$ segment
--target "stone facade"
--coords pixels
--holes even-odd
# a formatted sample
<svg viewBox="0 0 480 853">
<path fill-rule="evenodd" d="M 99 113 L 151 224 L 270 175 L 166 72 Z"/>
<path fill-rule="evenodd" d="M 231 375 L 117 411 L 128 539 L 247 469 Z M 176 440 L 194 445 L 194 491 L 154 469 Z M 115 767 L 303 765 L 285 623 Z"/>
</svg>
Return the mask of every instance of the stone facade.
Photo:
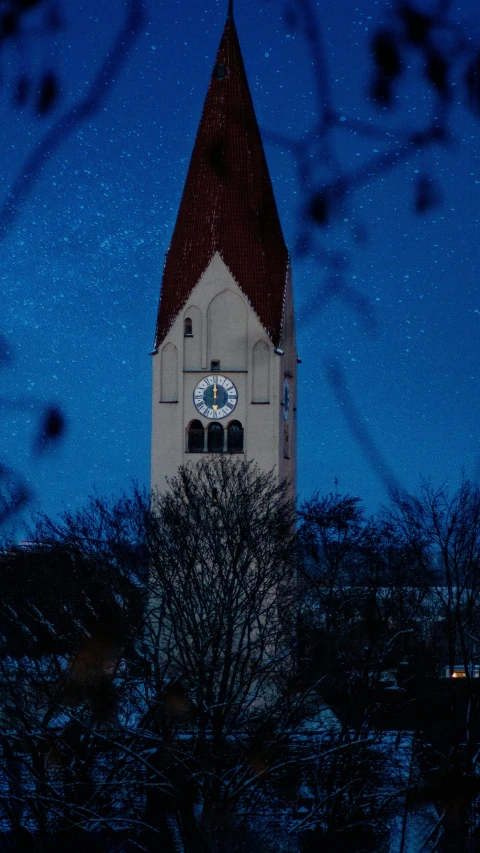
<svg viewBox="0 0 480 853">
<path fill-rule="evenodd" d="M 294 486 L 296 471 L 296 381 L 297 358 L 295 344 L 291 283 L 287 282 L 285 305 L 285 332 L 282 336 L 282 348 L 275 348 L 257 316 L 217 252 L 191 294 L 186 306 L 176 319 L 153 359 L 152 436 L 152 487 L 161 491 L 165 485 L 165 478 L 174 476 L 179 466 L 196 460 L 208 450 L 208 430 L 213 420 L 201 415 L 195 407 L 193 397 L 195 386 L 204 376 L 220 374 L 232 381 L 238 390 L 238 401 L 231 415 L 218 421 L 224 429 L 224 451 L 228 452 L 228 429 L 233 420 L 239 422 L 243 430 L 243 452 L 235 448 L 232 452 L 248 460 L 254 459 L 263 470 L 275 470 L 280 478 L 288 477 Z M 189 431 L 194 421 L 199 421 L 206 432 L 203 450 L 189 450 Z"/>
<path fill-rule="evenodd" d="M 205 102 L 163 276 L 153 356 L 152 433 L 152 488 L 163 492 L 167 479 L 175 475 L 179 466 L 202 458 L 209 453 L 229 453 L 245 460 L 255 460 L 264 471 L 274 470 L 280 479 L 289 478 L 295 493 L 296 461 L 296 380 L 297 360 L 290 265 L 230 6 Z M 211 382 L 212 408 L 194 403 L 194 391 L 201 381 Z M 231 396 L 227 399 L 224 385 L 227 379 Z M 226 408 L 215 403 L 221 398 Z M 197 390 L 197 403 L 201 396 L 201 388 Z"/>
</svg>

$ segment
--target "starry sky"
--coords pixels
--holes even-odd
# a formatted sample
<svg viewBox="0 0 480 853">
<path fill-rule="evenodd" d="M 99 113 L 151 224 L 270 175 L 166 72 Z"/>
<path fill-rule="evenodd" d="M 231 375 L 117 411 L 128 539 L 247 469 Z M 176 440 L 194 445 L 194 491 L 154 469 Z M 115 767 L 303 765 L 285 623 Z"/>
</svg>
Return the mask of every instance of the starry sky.
<svg viewBox="0 0 480 853">
<path fill-rule="evenodd" d="M 293 13 L 285 17 L 283 3 L 236 0 L 235 19 L 287 244 L 292 252 L 299 358 L 298 488 L 301 497 L 335 490 L 360 496 L 371 513 L 386 501 L 391 483 L 415 490 L 420 476 L 455 487 L 462 474 L 480 480 L 480 303 L 479 282 L 480 120 L 465 108 L 458 84 L 451 94 L 453 136 L 448 144 L 414 151 L 395 169 L 368 175 L 356 185 L 334 220 L 319 228 L 305 220 L 309 194 L 340 167 L 351 174 L 432 107 L 432 94 L 413 66 L 392 110 L 377 110 L 368 99 L 371 34 L 390 20 L 391 4 L 378 0 L 358 6 L 355 0 L 338 0 L 317 4 L 331 102 L 344 124 L 330 134 L 332 150 L 302 184 L 293 152 L 279 137 L 300 141 L 316 125 L 319 102 L 311 56 Z M 0 460 L 25 478 L 35 496 L 30 508 L 52 514 L 83 504 L 91 493 L 117 494 L 134 480 L 148 484 L 151 402 L 150 361 L 162 269 L 226 12 L 226 0 L 173 0 L 147 4 L 140 32 L 123 67 L 116 69 L 96 111 L 54 144 L 0 243 L 1 312 L 0 332 L 7 341 L 11 362 L 0 365 L 2 438 Z M 5 197 L 46 134 L 70 108 L 85 97 L 126 15 L 125 4 L 116 0 L 66 0 L 61 30 L 3 49 L 0 106 L 1 194 Z M 39 119 L 29 99 L 22 109 L 12 106 L 15 81 L 25 66 L 33 82 L 46 67 L 58 70 L 62 93 L 52 113 Z M 66 437 L 52 453 L 31 454 L 42 406 L 61 405 L 67 419 Z M 467 38 L 480 39 L 480 21 L 475 0 L 458 0 L 452 21 Z M 435 182 L 432 203 L 421 217 L 412 212 L 416 181 L 425 173 Z M 342 288 L 329 292 L 333 256 L 341 272 Z M 380 129 L 378 135 L 359 132 L 367 123 Z"/>
</svg>

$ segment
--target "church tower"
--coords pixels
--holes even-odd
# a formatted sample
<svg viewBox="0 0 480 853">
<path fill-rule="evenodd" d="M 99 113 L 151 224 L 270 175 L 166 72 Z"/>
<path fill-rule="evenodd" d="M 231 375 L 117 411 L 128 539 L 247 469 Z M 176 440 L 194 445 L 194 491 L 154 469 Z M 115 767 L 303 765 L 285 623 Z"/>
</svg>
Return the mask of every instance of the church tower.
<svg viewBox="0 0 480 853">
<path fill-rule="evenodd" d="M 255 462 L 265 471 L 275 470 L 279 479 L 288 478 L 295 492 L 296 462 L 296 375 L 297 361 L 290 265 L 240 49 L 230 0 L 228 15 L 211 78 L 171 242 L 164 268 L 153 355 L 152 454 L 151 489 L 164 490 L 167 479 L 175 475 L 179 466 L 204 458 L 206 454 L 228 453 Z"/>
</svg>

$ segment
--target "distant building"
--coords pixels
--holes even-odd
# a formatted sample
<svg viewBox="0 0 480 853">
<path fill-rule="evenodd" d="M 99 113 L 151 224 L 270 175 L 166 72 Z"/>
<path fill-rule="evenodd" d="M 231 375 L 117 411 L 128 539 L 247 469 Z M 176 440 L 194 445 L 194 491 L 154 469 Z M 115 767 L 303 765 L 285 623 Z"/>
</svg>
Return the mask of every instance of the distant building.
<svg viewBox="0 0 480 853">
<path fill-rule="evenodd" d="M 152 459 L 151 488 L 164 489 L 166 477 L 173 476 L 180 465 L 203 458 L 207 454 L 230 453 L 247 460 L 254 459 L 264 471 L 275 469 L 280 479 L 289 478 L 295 490 L 296 464 L 296 378 L 297 360 L 290 264 L 241 54 L 231 1 L 201 118 L 171 244 L 166 257 L 153 352 Z"/>
</svg>

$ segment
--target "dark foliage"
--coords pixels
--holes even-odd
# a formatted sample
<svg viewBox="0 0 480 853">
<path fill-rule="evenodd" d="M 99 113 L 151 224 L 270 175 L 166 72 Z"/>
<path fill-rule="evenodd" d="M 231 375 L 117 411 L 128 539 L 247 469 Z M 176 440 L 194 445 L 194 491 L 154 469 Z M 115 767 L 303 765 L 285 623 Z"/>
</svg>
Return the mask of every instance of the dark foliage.
<svg viewBox="0 0 480 853">
<path fill-rule="evenodd" d="M 47 71 L 43 75 L 40 81 L 36 105 L 36 110 L 39 115 L 43 116 L 50 112 L 56 103 L 58 96 L 58 84 L 55 74 L 51 71 Z"/>
<path fill-rule="evenodd" d="M 476 117 L 480 117 L 480 51 L 476 22 L 459 23 L 453 4 L 447 1 L 429 5 L 399 0 L 385 8 L 382 24 L 374 29 L 370 42 L 371 71 L 369 80 L 365 82 L 364 122 L 355 113 L 348 117 L 335 100 L 335 73 L 325 49 L 327 36 L 322 29 L 322 16 L 314 0 L 278 0 L 283 8 L 286 29 L 303 37 L 307 56 L 306 69 L 312 69 L 315 120 L 308 130 L 302 129 L 298 135 L 270 134 L 270 139 L 290 152 L 296 165 L 301 198 L 296 251 L 300 256 L 311 255 L 318 265 L 318 286 L 305 310 L 309 320 L 323 313 L 335 299 L 343 302 L 356 316 L 369 336 L 374 336 L 378 330 L 375 306 L 346 275 L 354 254 L 368 244 L 371 223 L 362 223 L 358 213 L 358 193 L 395 170 L 420 153 L 427 164 L 425 171 L 413 185 L 411 208 L 416 216 L 425 217 L 442 203 L 441 176 L 435 172 L 435 152 L 443 147 L 462 144 L 457 105 L 458 100 Z M 387 460 L 382 458 L 371 430 L 356 406 L 355 393 L 349 389 L 345 380 L 345 367 L 331 356 L 322 364 L 322 373 L 343 412 L 349 428 L 375 475 L 389 491 L 398 484 Z M 365 142 L 364 155 L 354 166 L 348 154 L 348 139 L 355 137 L 355 144 Z M 385 120 L 390 112 L 393 122 L 386 129 Z M 339 144 L 339 139 L 346 139 L 346 148 Z M 343 248 L 339 253 L 336 243 L 339 239 Z M 371 153 L 372 140 L 377 150 Z"/>
<path fill-rule="evenodd" d="M 298 721 L 301 702 L 284 691 L 293 666 L 286 626 L 294 624 L 292 574 L 295 536 L 293 508 L 288 489 L 249 465 L 220 460 L 196 473 L 182 469 L 169 494 L 158 499 L 151 514 L 146 497 L 138 493 L 112 503 L 94 499 L 84 510 L 66 515 L 57 523 L 43 517 L 31 535 L 29 547 L 4 553 L 0 575 L 1 623 L 4 634 L 0 671 L 0 716 L 6 735 L 0 739 L 0 776 L 9 791 L 0 798 L 0 815 L 13 826 L 9 841 L 29 825 L 38 850 L 78 850 L 95 839 L 91 831 L 96 826 L 106 850 L 115 836 L 154 848 L 160 836 L 166 849 L 176 850 L 175 837 L 181 837 L 189 850 L 212 850 L 213 839 L 221 836 L 227 814 L 234 815 L 237 803 L 249 801 L 264 778 L 284 775 L 286 730 Z M 194 801 L 203 799 L 203 829 L 194 815 Z"/>
<path fill-rule="evenodd" d="M 1 79 L 0 86 L 8 83 L 13 95 L 13 106 L 20 109 L 30 108 L 36 117 L 43 120 L 52 119 L 43 137 L 31 152 L 15 177 L 10 176 L 10 185 L 0 208 L 0 241 L 5 237 L 42 169 L 63 141 L 83 122 L 95 113 L 103 103 L 114 83 L 117 73 L 127 59 L 131 47 L 142 28 L 144 10 L 140 0 L 128 0 L 124 22 L 119 27 L 114 43 L 109 48 L 83 99 L 76 103 L 67 104 L 61 113 L 61 67 L 48 65 L 34 72 L 29 64 L 29 50 L 19 50 L 20 68 L 13 80 Z M 23 46 L 57 37 L 58 31 L 64 27 L 64 4 L 58 0 L 0 0 L 0 60 L 6 47 Z M 41 403 L 30 400 L 0 400 L 0 407 L 18 410 L 36 408 L 41 422 L 33 440 L 33 451 L 37 455 L 54 446 L 65 434 L 65 417 L 58 405 L 52 404 L 45 412 Z M 0 465 L 0 490 L 15 493 L 15 499 L 2 502 L 0 513 L 0 525 L 8 522 L 25 507 L 31 496 L 30 489 L 18 473 Z M 5 367 L 13 361 L 10 350 L 4 339 L 0 336 L 0 366 Z"/>
<path fill-rule="evenodd" d="M 478 489 L 466 481 L 455 495 L 423 485 L 417 496 L 399 494 L 390 511 L 375 519 L 365 518 L 359 498 L 339 495 L 316 496 L 301 507 L 301 561 L 295 586 L 290 583 L 294 542 L 290 493 L 253 467 L 221 458 L 195 472 L 183 468 L 151 512 L 142 494 L 110 504 L 95 498 L 86 509 L 55 524 L 43 518 L 28 549 L 4 554 L 0 576 L 4 640 L 0 692 L 0 769 L 9 785 L 0 807 L 17 835 L 36 822 L 34 840 L 39 850 L 82 848 L 87 839 L 107 845 L 132 840 L 151 848 L 159 837 L 181 837 L 189 850 L 264 849 L 246 820 L 267 790 L 276 809 L 293 808 L 301 787 L 308 808 L 296 811 L 296 831 L 305 850 L 383 850 L 399 800 L 406 814 L 434 801 L 445 837 L 471 835 L 471 810 L 478 797 L 477 757 L 480 740 L 480 678 L 444 679 L 446 663 L 470 673 L 477 659 L 470 640 L 478 635 L 479 500 Z M 406 727 L 411 773 L 389 779 L 393 728 L 401 745 Z M 124 826 L 117 826 L 114 790 L 122 798 Z M 306 739 L 302 724 L 313 716 L 318 722 Z M 92 813 L 100 834 L 90 836 Z M 23 785 L 37 793 L 27 800 Z M 194 805 L 203 802 L 201 820 Z"/>
<path fill-rule="evenodd" d="M 405 807 L 406 814 L 420 803 L 434 802 L 440 815 L 438 828 L 447 845 L 454 837 L 457 850 L 466 850 L 475 836 L 478 798 L 478 761 L 480 741 L 480 659 L 478 655 L 480 559 L 480 491 L 466 480 L 454 494 L 424 482 L 416 495 L 397 494 L 392 509 L 376 520 L 364 520 L 358 500 L 347 496 L 316 497 L 302 509 L 303 587 L 300 630 L 302 670 L 307 678 L 320 680 L 322 697 L 327 699 L 349 731 L 408 729 L 415 731 L 416 784 L 411 787 Z M 335 829 L 339 849 L 356 837 L 344 828 L 350 826 L 349 820 Z M 305 840 L 307 847 L 324 838 L 324 824 Z M 324 844 L 334 830 L 329 828 Z"/>
<path fill-rule="evenodd" d="M 2 644 L 1 655 L 27 655 L 40 659 L 45 654 L 69 654 L 78 649 L 77 671 L 81 668 L 82 659 L 92 660 L 109 643 L 123 648 L 129 631 L 142 621 L 145 602 L 144 593 L 148 563 L 145 548 L 138 539 L 129 538 L 127 511 L 129 504 L 126 500 L 116 507 L 116 525 L 103 503 L 94 500 L 85 512 L 66 516 L 63 522 L 55 524 L 44 517 L 30 534 L 31 540 L 20 548 L 12 548 L 1 555 L 0 598 Z M 89 636 L 87 647 L 82 639 Z M 99 526 L 93 528 L 95 516 Z"/>
<path fill-rule="evenodd" d="M 40 39 L 44 40 L 59 30 L 62 25 L 62 16 L 59 3 L 45 0 L 0 0 L 0 58 L 4 47 L 8 44 L 23 44 Z M 41 71 L 38 81 L 33 81 L 30 69 L 26 65 L 16 79 L 14 85 L 14 105 L 20 108 L 32 105 L 33 111 L 39 116 L 44 116 L 56 107 L 59 93 L 59 70 L 46 69 Z"/>
<path fill-rule="evenodd" d="M 39 431 L 35 440 L 34 450 L 37 454 L 41 454 L 54 445 L 58 440 L 64 436 L 66 429 L 65 417 L 62 411 L 56 406 L 51 406 L 42 415 Z"/>
</svg>

